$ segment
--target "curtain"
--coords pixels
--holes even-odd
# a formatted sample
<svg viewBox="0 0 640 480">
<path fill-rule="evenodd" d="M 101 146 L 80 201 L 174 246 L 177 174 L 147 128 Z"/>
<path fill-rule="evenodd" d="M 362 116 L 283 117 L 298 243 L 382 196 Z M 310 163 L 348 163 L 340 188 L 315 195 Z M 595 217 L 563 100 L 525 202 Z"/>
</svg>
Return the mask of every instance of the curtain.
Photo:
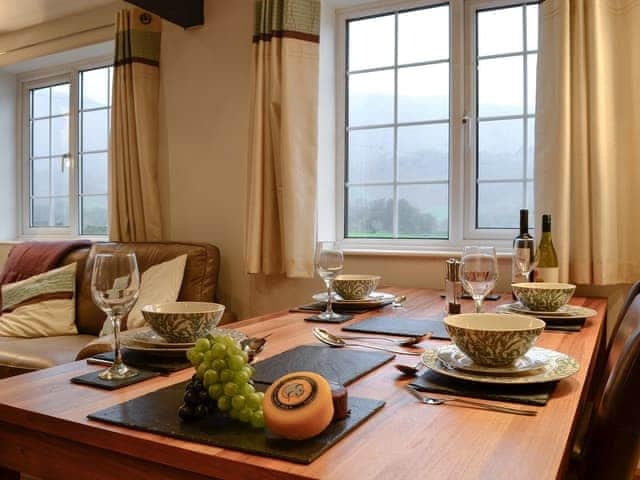
<svg viewBox="0 0 640 480">
<path fill-rule="evenodd" d="M 552 213 L 554 242 L 559 257 L 561 281 L 601 285 L 633 282 L 640 277 L 640 225 L 636 211 L 640 201 L 640 56 L 637 49 L 640 44 L 640 2 L 633 0 L 545 0 L 540 5 L 540 36 L 537 85 L 535 192 L 537 219 L 542 212 Z"/>
<path fill-rule="evenodd" d="M 255 11 L 255 27 L 253 41 L 253 75 L 250 144 L 246 256 L 247 272 L 257 274 L 284 274 L 288 277 L 312 277 L 315 240 L 316 211 L 317 117 L 319 50 L 320 0 L 257 0 Z"/>
<path fill-rule="evenodd" d="M 109 173 L 110 198 L 109 211 L 110 238 L 114 241 L 150 241 L 162 239 L 162 231 L 158 179 L 158 104 L 160 37 L 161 19 L 137 8 L 118 11 L 116 19 L 115 55 L 112 94 L 112 106 Z"/>
</svg>

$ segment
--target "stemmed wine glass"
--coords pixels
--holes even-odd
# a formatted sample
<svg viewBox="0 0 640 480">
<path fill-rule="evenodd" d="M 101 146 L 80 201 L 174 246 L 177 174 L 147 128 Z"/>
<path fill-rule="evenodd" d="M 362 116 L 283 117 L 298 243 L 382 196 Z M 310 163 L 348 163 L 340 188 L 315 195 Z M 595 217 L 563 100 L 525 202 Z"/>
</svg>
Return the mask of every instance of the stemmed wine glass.
<svg viewBox="0 0 640 480">
<path fill-rule="evenodd" d="M 318 242 L 316 249 L 315 262 L 316 269 L 319 275 L 325 283 L 327 290 L 327 303 L 326 310 L 316 317 L 321 320 L 337 320 L 343 318 L 343 316 L 334 312 L 332 308 L 332 302 L 333 298 L 332 291 L 333 280 L 342 272 L 344 265 L 344 258 L 342 250 L 333 242 Z"/>
<path fill-rule="evenodd" d="M 498 276 L 498 268 L 495 248 L 491 247 L 468 246 L 464 248 L 461 261 L 460 272 L 461 282 L 467 292 L 472 296 L 475 306 L 476 313 L 482 312 L 482 306 L 484 298 L 489 294 L 494 287 Z"/>
<path fill-rule="evenodd" d="M 514 240 L 513 249 L 513 265 L 518 278 L 525 282 L 529 282 L 531 277 L 531 273 L 537 264 L 537 262 L 534 258 L 533 245 L 532 239 L 518 238 Z"/>
<path fill-rule="evenodd" d="M 91 280 L 91 289 L 94 302 L 107 316 L 107 321 L 112 321 L 115 347 L 114 362 L 112 366 L 98 375 L 103 380 L 117 380 L 129 378 L 138 375 L 138 371 L 123 364 L 120 347 L 120 323 L 123 317 L 128 313 L 135 303 L 139 295 L 140 279 L 135 253 L 98 253 L 95 257 Z"/>
</svg>

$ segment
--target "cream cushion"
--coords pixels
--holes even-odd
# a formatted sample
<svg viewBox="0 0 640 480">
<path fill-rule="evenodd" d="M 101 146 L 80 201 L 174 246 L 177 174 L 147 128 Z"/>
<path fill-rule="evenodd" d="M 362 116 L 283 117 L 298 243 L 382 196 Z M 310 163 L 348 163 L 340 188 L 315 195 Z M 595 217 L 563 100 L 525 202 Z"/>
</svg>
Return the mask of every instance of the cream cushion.
<svg viewBox="0 0 640 480">
<path fill-rule="evenodd" d="M 145 325 L 146 323 L 142 315 L 141 310 L 145 305 L 163 303 L 173 302 L 177 300 L 182 284 L 187 257 L 185 254 L 168 261 L 153 266 L 147 269 L 141 276 L 141 283 L 139 296 L 137 301 L 128 316 L 127 321 L 127 329 L 137 328 Z M 101 336 L 113 333 L 112 325 L 108 322 L 105 322 L 100 335 Z"/>
<path fill-rule="evenodd" d="M 21 281 L 2 286 L 2 313 L 0 317 L 0 336 L 27 338 L 74 335 L 78 333 L 75 322 L 75 285 L 76 263 L 40 274 Z"/>
</svg>

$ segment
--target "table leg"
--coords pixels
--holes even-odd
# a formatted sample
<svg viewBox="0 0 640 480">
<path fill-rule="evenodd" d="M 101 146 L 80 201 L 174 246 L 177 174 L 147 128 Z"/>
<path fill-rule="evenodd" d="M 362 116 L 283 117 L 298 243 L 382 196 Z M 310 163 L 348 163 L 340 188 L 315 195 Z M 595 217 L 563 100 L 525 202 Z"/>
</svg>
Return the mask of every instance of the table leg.
<svg viewBox="0 0 640 480">
<path fill-rule="evenodd" d="M 1 466 L 0 467 L 0 480 L 20 480 L 20 473 L 12 470 L 7 469 Z"/>
</svg>

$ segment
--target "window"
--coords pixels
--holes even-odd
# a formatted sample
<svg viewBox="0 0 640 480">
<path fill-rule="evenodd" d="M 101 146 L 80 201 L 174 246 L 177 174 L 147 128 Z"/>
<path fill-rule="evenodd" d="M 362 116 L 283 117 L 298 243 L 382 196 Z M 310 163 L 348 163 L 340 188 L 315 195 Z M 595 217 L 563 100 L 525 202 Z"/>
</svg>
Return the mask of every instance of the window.
<svg viewBox="0 0 640 480">
<path fill-rule="evenodd" d="M 65 72 L 32 80 L 27 77 L 23 78 L 23 123 L 22 142 L 24 163 L 23 176 L 24 204 L 24 219 L 23 234 L 30 235 L 62 236 L 107 235 L 108 147 L 111 101 L 112 67 L 107 65 L 79 68 L 70 67 Z"/>
<path fill-rule="evenodd" d="M 452 0 L 448 2 L 422 1 L 345 10 L 337 15 L 339 34 L 337 44 L 338 92 L 344 92 L 344 101 L 338 103 L 338 157 L 345 164 L 338 167 L 338 230 L 347 246 L 376 245 L 402 247 L 457 245 L 468 241 L 512 238 L 518 223 L 520 208 L 533 208 L 533 154 L 535 119 L 535 91 L 537 35 L 537 4 L 502 0 Z"/>
</svg>

